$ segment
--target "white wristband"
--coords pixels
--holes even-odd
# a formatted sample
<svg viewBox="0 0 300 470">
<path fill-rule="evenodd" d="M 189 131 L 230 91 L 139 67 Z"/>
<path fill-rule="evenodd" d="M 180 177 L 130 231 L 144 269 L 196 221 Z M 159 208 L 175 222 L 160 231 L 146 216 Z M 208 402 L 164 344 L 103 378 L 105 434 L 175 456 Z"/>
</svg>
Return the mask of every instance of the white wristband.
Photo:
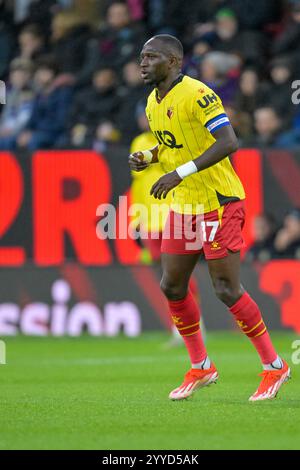
<svg viewBox="0 0 300 470">
<path fill-rule="evenodd" d="M 151 151 L 149 150 L 144 150 L 146 151 L 142 151 L 143 156 L 144 154 L 144 160 L 142 160 L 148 163 L 151 163 L 152 161 L 153 155 Z"/>
<path fill-rule="evenodd" d="M 190 161 L 176 168 L 176 171 L 180 178 L 182 179 L 195 173 L 198 172 L 197 166 L 195 164 L 193 160 Z"/>
</svg>

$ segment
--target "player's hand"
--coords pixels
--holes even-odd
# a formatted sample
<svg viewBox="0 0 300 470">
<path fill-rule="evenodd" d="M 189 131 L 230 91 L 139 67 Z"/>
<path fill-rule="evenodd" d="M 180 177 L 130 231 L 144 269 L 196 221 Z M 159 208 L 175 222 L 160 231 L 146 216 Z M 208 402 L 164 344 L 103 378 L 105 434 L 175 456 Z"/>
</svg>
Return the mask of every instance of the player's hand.
<svg viewBox="0 0 300 470">
<path fill-rule="evenodd" d="M 129 155 L 129 165 L 131 170 L 136 171 L 142 171 L 147 168 L 150 164 L 149 162 L 144 161 L 144 156 L 142 152 L 136 152 Z"/>
<path fill-rule="evenodd" d="M 181 183 L 182 179 L 181 179 L 176 171 L 171 172 L 163 176 L 153 185 L 151 189 L 150 194 L 154 196 L 155 198 L 160 199 L 162 198 L 165 199 L 170 190 L 177 186 L 177 185 Z"/>
</svg>

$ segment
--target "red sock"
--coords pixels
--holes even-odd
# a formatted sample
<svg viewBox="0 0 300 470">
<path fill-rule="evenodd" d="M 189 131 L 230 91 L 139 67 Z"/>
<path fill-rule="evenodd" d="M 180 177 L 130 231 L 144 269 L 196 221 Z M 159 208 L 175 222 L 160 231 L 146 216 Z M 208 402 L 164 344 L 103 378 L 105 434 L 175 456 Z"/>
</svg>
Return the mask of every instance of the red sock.
<svg viewBox="0 0 300 470">
<path fill-rule="evenodd" d="M 239 300 L 231 307 L 229 309 L 234 316 L 240 328 L 250 339 L 257 351 L 263 364 L 268 364 L 273 362 L 277 358 L 277 354 L 273 346 L 265 325 L 263 321 L 261 313 L 257 305 L 246 291 Z"/>
<path fill-rule="evenodd" d="M 207 357 L 207 353 L 205 347 L 202 337 L 199 324 L 200 320 L 200 311 L 198 306 L 195 301 L 193 296 L 190 291 L 184 299 L 177 301 L 168 301 L 171 314 L 173 321 L 184 341 L 190 357 L 191 363 L 194 364 L 201 362 Z"/>
</svg>

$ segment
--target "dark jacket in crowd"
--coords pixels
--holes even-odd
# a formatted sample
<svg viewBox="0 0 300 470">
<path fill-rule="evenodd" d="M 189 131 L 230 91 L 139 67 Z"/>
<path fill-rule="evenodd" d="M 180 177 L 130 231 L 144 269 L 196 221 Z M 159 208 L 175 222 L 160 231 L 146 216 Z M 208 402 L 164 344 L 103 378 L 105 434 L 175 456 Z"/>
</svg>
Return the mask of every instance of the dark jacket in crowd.
<svg viewBox="0 0 300 470">
<path fill-rule="evenodd" d="M 91 35 L 90 27 L 86 25 L 78 25 L 72 29 L 69 33 L 54 43 L 52 47 L 52 52 L 56 59 L 60 73 L 70 73 L 75 75 L 80 72 L 83 64 L 86 58 L 86 51 L 87 41 L 90 39 Z"/>
<path fill-rule="evenodd" d="M 234 53 L 240 55 L 244 60 L 245 64 L 263 66 L 266 47 L 266 41 L 264 35 L 256 31 L 249 31 L 238 31 L 233 37 L 226 40 L 220 38 L 216 35 L 215 39 L 212 44 L 214 50 L 216 50 L 228 53 Z"/>
<path fill-rule="evenodd" d="M 83 66 L 85 68 L 95 69 L 101 67 L 108 67 L 106 66 L 117 68 L 121 67 L 133 57 L 139 56 L 142 47 L 147 38 L 148 38 L 143 27 L 137 23 L 123 28 L 120 30 L 114 30 L 110 28 L 106 28 L 99 33 L 87 46 L 88 52 L 87 60 Z"/>
<path fill-rule="evenodd" d="M 293 241 L 285 250 L 278 252 L 280 251 L 275 251 L 274 254 L 274 258 L 285 259 L 300 259 L 300 239 Z"/>
<path fill-rule="evenodd" d="M 273 43 L 272 51 L 272 55 L 281 55 L 288 54 L 294 51 L 300 55 L 299 49 L 300 37 L 300 23 L 296 22 L 291 19 L 289 23 L 286 26 L 283 32 L 277 37 Z"/>
<path fill-rule="evenodd" d="M 77 124 L 85 124 L 88 128 L 88 134 L 92 135 L 100 122 L 107 119 L 114 122 L 116 118 L 116 115 L 120 105 L 120 99 L 117 94 L 115 88 L 114 88 L 101 92 L 92 87 L 83 90 L 76 95 L 69 114 L 68 123 L 68 128 L 71 129 Z"/>
<path fill-rule="evenodd" d="M 274 107 L 280 116 L 284 116 L 285 123 L 285 127 L 290 126 L 291 122 L 291 118 L 295 112 L 296 108 L 291 99 L 291 84 L 292 80 L 281 84 L 277 84 L 270 82 L 262 84 L 259 90 L 260 104 L 262 106 L 270 106 Z"/>
<path fill-rule="evenodd" d="M 246 262 L 252 262 L 256 261 L 261 262 L 266 262 L 273 258 L 274 258 L 275 254 L 274 242 L 276 234 L 274 233 L 269 237 L 265 240 L 261 242 L 255 242 L 247 252 L 245 258 Z"/>
<path fill-rule="evenodd" d="M 118 128 L 120 129 L 122 136 L 122 142 L 129 144 L 132 140 L 140 131 L 138 127 L 136 116 L 137 106 L 139 102 L 145 101 L 150 91 L 142 84 L 135 87 L 125 87 L 121 89 L 121 103 L 118 114 L 117 118 Z"/>
<path fill-rule="evenodd" d="M 4 17 L 1 17 L 1 9 L 0 11 L 0 45 L 1 43 L 0 52 L 0 79 L 5 79 L 8 71 L 10 60 L 12 59 L 15 43 L 13 31 L 12 27 L 5 21 Z"/>
<path fill-rule="evenodd" d="M 231 8 L 236 14 L 241 28 L 246 29 L 252 29 L 257 30 L 265 28 L 268 24 L 280 21 L 283 8 L 283 0 L 276 0 L 275 2 L 268 0 L 260 0 L 256 2 L 252 0 L 227 0 L 225 3 L 227 7 Z"/>
<path fill-rule="evenodd" d="M 62 134 L 64 132 L 67 114 L 72 98 L 72 89 L 69 87 L 60 87 L 55 89 L 48 94 L 38 94 L 35 99 L 33 105 L 33 109 L 31 117 L 25 129 L 32 131 L 34 133 L 42 133 L 45 137 L 46 141 L 48 139 L 54 143 Z"/>
</svg>

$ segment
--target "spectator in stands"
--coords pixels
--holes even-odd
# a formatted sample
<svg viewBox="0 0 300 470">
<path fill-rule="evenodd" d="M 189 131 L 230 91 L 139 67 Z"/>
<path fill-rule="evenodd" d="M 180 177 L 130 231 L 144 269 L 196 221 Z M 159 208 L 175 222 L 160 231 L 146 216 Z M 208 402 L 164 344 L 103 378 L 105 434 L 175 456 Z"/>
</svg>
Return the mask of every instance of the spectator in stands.
<svg viewBox="0 0 300 470">
<path fill-rule="evenodd" d="M 235 99 L 235 104 L 238 109 L 248 113 L 249 116 L 253 116 L 254 110 L 260 105 L 261 99 L 261 95 L 259 85 L 259 77 L 256 69 L 247 67 L 243 70 L 240 77 L 239 82 L 237 93 Z"/>
<path fill-rule="evenodd" d="M 214 51 L 206 54 L 203 59 L 200 66 L 200 79 L 218 93 L 224 104 L 230 104 L 234 102 L 237 91 L 239 74 L 239 67 L 240 63 L 238 58 L 234 55 L 228 54 L 227 53 Z"/>
<path fill-rule="evenodd" d="M 27 124 L 31 116 L 33 105 L 33 101 L 34 95 L 31 84 L 31 80 L 33 69 L 32 63 L 26 59 L 20 58 L 16 58 L 11 62 L 10 67 L 9 82 L 6 99 L 6 104 L 3 108 L 2 114 L 0 118 L 0 150 L 12 150 L 15 148 L 17 136 L 20 132 Z"/>
<path fill-rule="evenodd" d="M 193 45 L 191 54 L 186 56 L 184 60 L 183 69 L 183 73 L 199 80 L 200 70 L 200 66 L 206 54 L 211 51 L 211 47 L 208 40 L 200 39 L 196 39 Z"/>
<path fill-rule="evenodd" d="M 256 109 L 254 113 L 254 124 L 257 135 L 245 144 L 256 146 L 278 148 L 292 148 L 296 147 L 300 144 L 297 132 L 291 131 L 287 131 L 283 124 L 283 115 L 279 115 L 276 109 L 271 106 L 260 107 Z"/>
<path fill-rule="evenodd" d="M 284 223 L 282 228 L 278 232 L 275 238 L 274 245 L 276 252 L 276 256 L 282 258 L 293 258 L 300 259 L 300 208 L 295 208 L 288 213 L 284 219 Z"/>
<path fill-rule="evenodd" d="M 127 0 L 127 4 L 130 11 L 130 15 L 133 21 L 138 21 L 142 20 L 145 16 L 145 3 L 147 3 L 143 0 Z"/>
<path fill-rule="evenodd" d="M 283 126 L 282 121 L 277 112 L 272 106 L 258 107 L 254 112 L 254 124 L 256 135 L 248 143 L 249 145 L 267 147 L 277 147 L 280 135 L 283 131 Z"/>
<path fill-rule="evenodd" d="M 97 35 L 95 39 L 88 44 L 88 57 L 83 67 L 89 70 L 101 66 L 113 66 L 117 68 L 121 67 L 133 57 L 138 57 L 143 44 L 148 37 L 143 26 L 139 23 L 132 22 L 129 9 L 126 3 L 118 1 L 113 3 L 109 6 L 107 11 L 106 20 Z"/>
<path fill-rule="evenodd" d="M 167 2 L 164 0 L 149 0 L 146 2 L 147 13 L 146 17 L 148 29 L 151 33 L 149 34 L 170 34 L 182 36 L 184 35 L 188 25 L 190 26 L 199 19 L 203 22 L 207 19 L 211 11 L 210 7 L 212 3 L 220 0 L 210 0 L 210 2 L 199 2 L 199 0 L 190 0 L 189 3 L 188 8 L 182 4 L 182 0 L 168 0 Z"/>
<path fill-rule="evenodd" d="M 11 14 L 7 8 L 6 2 L 0 0 L 0 79 L 5 79 L 7 72 L 9 68 L 9 63 L 12 57 L 15 44 L 14 43 L 13 24 L 13 19 Z"/>
<path fill-rule="evenodd" d="M 29 24 L 24 27 L 19 34 L 18 39 L 19 47 L 18 56 L 25 59 L 33 60 L 37 60 L 40 56 L 45 54 L 46 50 L 45 41 L 45 37 L 40 28 L 38 24 Z"/>
<path fill-rule="evenodd" d="M 33 109 L 31 117 L 24 130 L 18 135 L 17 142 L 18 146 L 33 151 L 39 148 L 52 148 L 64 132 L 67 112 L 69 107 L 72 95 L 72 90 L 68 87 L 61 86 L 59 87 L 55 86 L 55 78 L 58 72 L 57 65 L 52 57 L 44 56 L 38 61 L 34 77 L 34 83 L 36 88 L 37 94 L 33 104 Z"/>
<path fill-rule="evenodd" d="M 249 140 L 253 134 L 252 120 L 250 115 L 242 110 L 237 108 L 235 105 L 225 105 L 224 108 L 230 120 L 232 126 L 238 138 L 240 146 L 243 146 L 245 141 L 246 142 Z"/>
<path fill-rule="evenodd" d="M 254 242 L 246 254 L 245 260 L 249 262 L 257 261 L 264 262 L 269 260 L 274 257 L 274 241 L 276 234 L 276 223 L 274 217 L 270 214 L 264 213 L 254 218 L 252 227 Z"/>
<path fill-rule="evenodd" d="M 53 18 L 51 26 L 51 32 L 52 52 L 59 66 L 60 74 L 57 78 L 57 82 L 61 85 L 69 85 L 80 86 L 88 84 L 91 75 L 87 77 L 85 71 L 83 71 L 83 65 L 87 58 L 87 43 L 92 34 L 91 27 L 87 24 L 86 20 L 81 18 L 75 11 L 66 10 L 57 13 Z"/>
<path fill-rule="evenodd" d="M 116 74 L 114 70 L 110 68 L 104 68 L 96 71 L 93 76 L 93 82 L 92 86 L 84 89 L 76 94 L 70 112 L 68 120 L 69 134 L 69 142 L 72 146 L 81 147 L 90 147 L 94 138 L 95 132 L 100 122 L 104 120 L 113 122 L 120 106 L 120 99 L 117 94 L 117 83 Z"/>
<path fill-rule="evenodd" d="M 123 76 L 124 86 L 120 88 L 120 93 L 121 102 L 118 114 L 118 128 L 120 129 L 122 136 L 122 142 L 128 144 L 139 131 L 136 120 L 127 118 L 130 116 L 135 116 L 138 103 L 142 100 L 145 100 L 147 95 L 147 91 L 141 79 L 139 64 L 135 61 L 129 61 L 123 68 Z"/>
<path fill-rule="evenodd" d="M 287 56 L 277 57 L 270 62 L 270 81 L 263 84 L 260 89 L 260 97 L 261 95 L 260 103 L 263 105 L 267 105 L 271 103 L 280 115 L 284 115 L 286 122 L 291 120 L 292 116 L 295 111 L 295 107 L 292 102 L 291 97 L 292 90 L 291 87 L 291 83 L 293 79 L 293 71 L 294 65 L 291 59 Z"/>
<path fill-rule="evenodd" d="M 254 4 L 252 0 L 228 0 L 226 2 L 238 17 L 239 23 L 242 29 L 255 29 L 253 30 L 265 29 L 274 23 L 280 21 L 283 11 L 283 0 L 276 0 L 275 2 L 268 0 L 260 0 Z"/>
<path fill-rule="evenodd" d="M 119 142 L 120 138 L 120 133 L 113 122 L 105 120 L 99 124 L 96 130 L 95 135 L 93 142 L 92 148 L 98 152 L 103 152 L 107 151 L 108 147 L 115 144 Z"/>
<path fill-rule="evenodd" d="M 17 3 L 0 1 L 0 78 L 5 80 L 15 45 L 13 31 L 21 28 L 19 39 L 19 56 L 35 61 L 48 50 L 52 51 L 60 65 L 60 71 L 52 85 L 56 91 L 68 85 L 81 90 L 91 85 L 94 71 L 105 67 L 114 67 L 121 83 L 123 67 L 136 59 L 145 40 L 153 33 L 164 32 L 178 35 L 185 45 L 184 73 L 203 80 L 220 94 L 234 121 L 234 126 L 243 145 L 270 145 L 274 147 L 295 147 L 300 145 L 299 115 L 293 116 L 298 111 L 291 103 L 290 80 L 300 77 L 300 0 L 279 0 L 274 3 L 269 0 L 262 0 L 253 8 L 253 0 L 212 0 L 208 1 L 190 0 L 187 9 L 180 0 L 156 0 L 144 2 L 140 0 L 114 1 L 104 0 L 87 7 L 86 2 L 69 0 L 23 0 Z M 124 85 L 115 90 L 122 102 L 116 117 L 104 117 L 119 129 L 124 143 L 128 143 L 137 131 L 134 120 L 128 120 L 128 115 L 134 115 L 136 103 L 147 93 L 138 76 L 137 66 L 132 64 L 127 66 L 137 83 L 130 86 L 126 79 Z M 254 114 L 257 128 L 257 137 L 248 139 L 249 120 Z M 289 24 L 278 23 L 283 6 L 289 15 L 289 4 L 291 11 Z M 263 126 L 261 121 L 266 122 L 266 112 L 261 120 L 261 107 L 269 109 L 270 122 Z M 81 127 L 75 137 L 78 142 L 85 139 L 85 126 Z M 93 31 L 99 16 L 98 11 L 103 19 L 98 32 Z M 259 84 L 260 79 L 269 75 L 267 83 Z M 88 145 L 92 145 L 93 137 L 92 133 Z M 241 66 L 244 71 L 239 79 Z M 282 34 L 277 34 L 284 27 Z"/>
<path fill-rule="evenodd" d="M 275 109 L 271 106 L 261 107 L 256 109 L 254 113 L 254 124 L 257 135 L 253 143 L 253 144 L 257 145 L 266 146 L 273 146 L 276 142 L 277 137 L 282 130 L 282 125 L 281 120 L 278 115 Z"/>
<path fill-rule="evenodd" d="M 294 61 L 297 67 L 296 73 L 299 75 L 300 69 L 299 63 L 300 61 L 300 51 L 299 47 L 300 41 L 300 4 L 299 0 L 295 0 L 290 2 L 291 6 L 291 13 L 290 18 L 285 27 L 283 31 L 275 40 L 271 48 L 271 52 L 273 56 L 284 55 L 289 55 Z"/>
<path fill-rule="evenodd" d="M 230 8 L 223 8 L 217 12 L 216 17 L 215 30 L 216 36 L 212 46 L 216 50 L 238 55 L 246 64 L 262 64 L 263 66 L 266 45 L 264 35 L 258 31 L 240 30 L 238 20 L 235 13 Z"/>
<path fill-rule="evenodd" d="M 33 23 L 39 25 L 41 29 L 47 37 L 49 35 L 50 31 L 51 20 L 54 13 L 60 8 L 64 5 L 64 1 L 57 0 L 17 0 L 13 1 L 14 5 L 16 21 L 24 24 Z"/>
</svg>

